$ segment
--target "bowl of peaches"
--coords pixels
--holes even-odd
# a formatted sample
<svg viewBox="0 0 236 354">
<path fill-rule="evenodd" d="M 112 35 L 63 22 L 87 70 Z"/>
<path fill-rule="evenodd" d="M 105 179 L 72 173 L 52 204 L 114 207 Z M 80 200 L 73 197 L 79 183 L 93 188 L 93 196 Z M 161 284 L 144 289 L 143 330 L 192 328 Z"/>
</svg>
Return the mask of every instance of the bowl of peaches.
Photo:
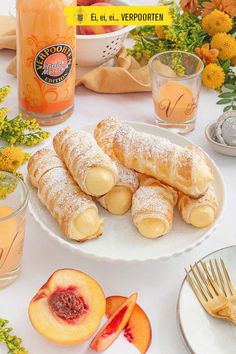
<svg viewBox="0 0 236 354">
<path fill-rule="evenodd" d="M 128 34 L 135 26 L 108 26 L 77 26 L 76 44 L 77 48 L 77 60 L 77 64 L 81 67 L 95 67 L 103 64 L 113 58 L 120 50 Z M 78 0 L 78 6 L 124 6 L 128 5 L 125 1 L 119 0 L 112 0 L 112 2 L 109 0 Z"/>
</svg>

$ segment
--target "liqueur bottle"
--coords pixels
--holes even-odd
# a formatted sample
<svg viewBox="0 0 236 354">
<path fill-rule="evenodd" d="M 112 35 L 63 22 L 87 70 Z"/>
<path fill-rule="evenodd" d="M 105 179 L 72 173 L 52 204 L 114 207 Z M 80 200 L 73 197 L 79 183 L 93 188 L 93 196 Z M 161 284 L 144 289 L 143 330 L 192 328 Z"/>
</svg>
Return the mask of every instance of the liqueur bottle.
<svg viewBox="0 0 236 354">
<path fill-rule="evenodd" d="M 40 0 L 36 1 L 28 0 L 17 0 L 17 69 L 18 87 L 19 107 L 22 114 L 25 119 L 29 119 L 36 118 L 41 125 L 52 125 L 60 123 L 69 118 L 73 111 L 74 103 L 75 81 L 75 27 L 67 25 L 66 18 L 64 14 L 64 6 L 76 6 L 76 0 Z"/>
</svg>

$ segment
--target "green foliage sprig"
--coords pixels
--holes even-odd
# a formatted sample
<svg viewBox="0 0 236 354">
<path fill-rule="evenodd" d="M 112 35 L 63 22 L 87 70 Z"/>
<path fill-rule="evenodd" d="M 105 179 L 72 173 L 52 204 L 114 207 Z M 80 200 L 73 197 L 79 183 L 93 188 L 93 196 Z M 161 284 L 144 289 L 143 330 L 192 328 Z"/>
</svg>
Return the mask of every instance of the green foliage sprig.
<svg viewBox="0 0 236 354">
<path fill-rule="evenodd" d="M 19 145 L 34 146 L 42 142 L 43 140 L 48 138 L 50 134 L 42 129 L 38 123 L 35 119 L 29 120 L 23 120 L 21 114 L 16 117 L 12 119 L 8 119 L 9 108 L 5 107 L 0 107 L 0 139 L 6 142 L 10 145 Z M 3 103 L 8 94 L 12 91 L 10 86 L 6 86 L 1 88 L 0 89 L 0 103 Z"/>
<path fill-rule="evenodd" d="M 0 139 L 6 142 L 11 145 L 17 145 L 34 146 L 40 143 L 44 140 L 50 136 L 49 132 L 44 131 L 39 125 L 36 120 L 23 120 L 20 114 L 12 120 L 8 120 L 6 115 L 2 123 L 2 129 L 0 129 Z"/>
<path fill-rule="evenodd" d="M 50 133 L 43 130 L 37 122 L 36 120 L 23 120 L 20 114 L 16 117 L 10 120 L 8 118 L 9 109 L 6 107 L 2 107 L 0 110 L 0 139 L 6 142 L 10 145 L 17 145 L 34 146 L 40 143 L 44 140 L 49 137 Z M 11 91 L 10 85 L 0 88 L 0 103 L 2 103 L 6 97 Z"/>
<path fill-rule="evenodd" d="M 6 345 L 8 349 L 8 354 L 28 354 L 28 352 L 25 348 L 21 346 L 22 340 L 16 336 L 11 334 L 13 330 L 12 328 L 8 326 L 9 321 L 5 320 L 0 318 L 0 342 L 6 344 Z"/>
<path fill-rule="evenodd" d="M 135 41 L 134 47 L 129 50 L 129 54 L 130 54 L 138 60 L 144 59 L 148 60 L 156 53 L 169 50 L 180 50 L 190 52 L 194 52 L 195 48 L 200 47 L 209 37 L 207 33 L 203 31 L 200 19 L 191 13 L 183 13 L 179 7 L 173 6 L 170 9 L 170 14 L 172 18 L 172 25 L 168 26 L 162 26 L 161 29 L 165 35 L 163 39 L 156 36 L 156 30 L 155 26 L 144 26 L 136 28 L 130 34 Z"/>
<path fill-rule="evenodd" d="M 222 88 L 222 90 L 218 97 L 221 99 L 218 101 L 217 102 L 218 105 L 226 105 L 223 110 L 225 112 L 229 111 L 230 110 L 236 110 L 236 77 L 234 73 L 230 71 L 229 71 L 227 75 L 227 77 L 226 82 Z"/>
<path fill-rule="evenodd" d="M 49 132 L 44 131 L 39 125 L 36 120 L 23 120 L 20 114 L 12 119 L 8 119 L 9 108 L 5 107 L 0 107 L 0 140 L 5 141 L 9 146 L 0 147 L 0 170 L 7 171 L 23 179 L 23 176 L 17 170 L 30 158 L 30 154 L 23 151 L 19 145 L 30 146 L 34 146 L 40 143 L 45 139 L 49 137 Z M 6 178 L 4 174 L 0 176 L 0 199 L 4 199 L 15 190 L 16 186 L 13 181 Z M 6 86 L 1 88 L 0 89 L 0 104 L 2 104 L 7 96 L 11 91 L 11 86 Z"/>
</svg>

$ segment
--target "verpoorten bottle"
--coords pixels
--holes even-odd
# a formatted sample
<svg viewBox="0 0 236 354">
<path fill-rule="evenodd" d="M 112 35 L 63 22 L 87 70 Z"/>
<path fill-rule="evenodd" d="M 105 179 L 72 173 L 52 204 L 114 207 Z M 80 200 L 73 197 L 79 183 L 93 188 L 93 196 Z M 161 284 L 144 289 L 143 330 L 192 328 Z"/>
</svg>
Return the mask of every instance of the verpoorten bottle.
<svg viewBox="0 0 236 354">
<path fill-rule="evenodd" d="M 36 118 L 41 125 L 52 125 L 60 123 L 66 120 L 72 114 L 74 105 L 75 79 L 75 27 L 67 25 L 63 7 L 76 5 L 76 0 L 40 0 L 36 1 L 28 0 L 17 0 L 17 67 L 18 87 L 19 107 L 24 119 L 29 119 Z"/>
</svg>

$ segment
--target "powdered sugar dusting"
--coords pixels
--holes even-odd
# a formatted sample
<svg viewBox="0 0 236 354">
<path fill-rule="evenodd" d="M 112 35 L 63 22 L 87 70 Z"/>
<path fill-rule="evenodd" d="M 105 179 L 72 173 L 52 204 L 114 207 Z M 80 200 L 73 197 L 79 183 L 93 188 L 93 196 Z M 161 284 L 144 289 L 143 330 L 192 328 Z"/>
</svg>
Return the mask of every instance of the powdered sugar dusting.
<svg viewBox="0 0 236 354">
<path fill-rule="evenodd" d="M 163 158 L 168 158 L 168 155 L 172 152 L 173 148 L 173 144 L 168 140 L 164 138 L 149 135 L 149 134 L 137 132 L 132 128 L 127 125 L 124 125 L 120 127 L 115 136 L 115 143 L 123 147 L 124 146 L 127 159 L 130 159 L 131 155 L 130 144 L 127 142 L 130 142 L 134 151 L 135 155 L 139 156 L 142 155 L 147 159 L 155 157 L 163 156 Z"/>
<path fill-rule="evenodd" d="M 122 165 L 118 162 L 116 162 L 119 178 L 119 183 L 118 181 L 117 185 L 131 186 L 130 187 L 132 190 L 133 191 L 137 190 L 139 183 L 138 178 L 136 172 L 130 169 L 129 169 Z"/>
<path fill-rule="evenodd" d="M 102 150 L 96 143 L 92 136 L 88 133 L 81 130 L 74 131 L 74 130 L 68 128 L 58 134 L 54 139 L 54 145 L 56 152 L 58 152 L 65 162 L 69 170 L 73 176 L 75 180 L 79 185 L 84 192 L 89 193 L 86 186 L 85 182 L 87 174 L 90 168 L 99 166 L 106 168 L 112 172 L 114 176 L 114 179 L 118 178 L 117 173 L 116 165 L 111 160 Z"/>
<path fill-rule="evenodd" d="M 171 211 L 171 209 L 173 214 L 173 207 L 172 205 L 159 190 L 158 188 L 151 186 L 141 186 L 135 193 L 133 197 L 132 209 L 132 213 L 133 219 L 135 223 L 142 219 L 150 214 L 155 214 L 156 218 L 165 219 Z"/>
<path fill-rule="evenodd" d="M 117 130 L 121 127 L 121 123 L 117 118 L 109 117 L 99 122 L 94 131 L 94 136 L 98 144 L 103 150 L 106 154 L 110 156 L 116 162 L 116 166 L 118 171 L 119 179 L 118 185 L 130 186 L 133 192 L 137 189 L 139 184 L 138 180 L 137 175 L 133 170 L 129 169 L 122 165 L 118 162 L 113 150 L 113 141 Z"/>
<path fill-rule="evenodd" d="M 44 148 L 36 152 L 30 159 L 28 163 L 28 171 L 30 180 L 32 184 L 36 187 L 38 187 L 38 184 L 40 179 L 43 175 L 45 173 L 51 169 L 55 168 L 56 167 L 65 167 L 64 163 L 63 163 L 53 150 Z"/>
<path fill-rule="evenodd" d="M 70 224 L 75 216 L 81 213 L 90 207 L 97 209 L 91 198 L 81 191 L 67 170 L 61 167 L 52 169 L 43 175 L 39 183 L 38 190 L 38 194 L 39 198 L 43 204 L 47 207 L 50 212 L 58 221 L 62 226 L 63 224 L 67 231 L 67 237 L 70 228 Z"/>
<path fill-rule="evenodd" d="M 114 159 L 116 158 L 113 149 L 113 142 L 116 131 L 121 127 L 121 123 L 118 119 L 111 117 L 109 117 L 99 122 L 94 131 L 94 136 L 98 144 L 103 150 L 107 155 Z"/>
<path fill-rule="evenodd" d="M 115 136 L 113 146 L 115 154 L 122 164 L 129 168 L 132 168 L 141 173 L 146 174 L 158 179 L 163 182 L 188 194 L 197 197 L 207 188 L 209 181 L 206 181 L 206 186 L 203 186 L 203 191 L 198 189 L 199 187 L 196 182 L 196 170 L 199 172 L 198 167 L 203 160 L 198 154 L 190 150 L 171 143 L 170 141 L 164 138 L 155 136 L 149 134 L 137 132 L 132 128 L 127 125 L 124 125 L 119 128 Z"/>
<path fill-rule="evenodd" d="M 62 168 L 56 168 L 51 170 L 44 175 L 40 181 L 39 189 L 44 188 L 46 193 L 49 200 L 53 200 L 56 196 L 70 202 L 70 204 L 75 204 L 80 207 L 90 201 L 92 201 L 91 197 L 82 192 L 75 182 L 71 176 L 68 171 Z"/>
</svg>

